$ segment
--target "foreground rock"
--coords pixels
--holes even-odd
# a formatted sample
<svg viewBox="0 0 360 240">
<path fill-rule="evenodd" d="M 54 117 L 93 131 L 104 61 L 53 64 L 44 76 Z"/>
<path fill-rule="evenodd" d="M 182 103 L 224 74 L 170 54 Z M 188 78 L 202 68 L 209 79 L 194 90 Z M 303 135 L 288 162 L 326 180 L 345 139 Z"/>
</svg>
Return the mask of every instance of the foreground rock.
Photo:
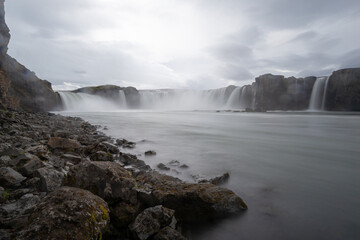
<svg viewBox="0 0 360 240">
<path fill-rule="evenodd" d="M 177 222 L 175 218 L 175 211 L 164 207 L 160 205 L 150 208 L 146 209 L 136 217 L 135 221 L 130 226 L 130 230 L 135 234 L 137 238 L 141 240 L 145 240 L 159 232 L 163 228 L 168 226 L 174 230 Z"/>
<path fill-rule="evenodd" d="M 34 240 L 39 239 L 43 240 L 64 239 L 89 239 L 94 240 L 101 239 L 103 234 L 106 230 L 110 222 L 108 205 L 105 201 L 88 191 L 80 189 L 67 187 L 62 187 L 44 198 L 36 207 L 34 211 L 30 216 L 27 229 L 22 232 L 18 239 L 29 240 Z"/>
<path fill-rule="evenodd" d="M 162 205 L 176 211 L 176 215 L 180 220 L 188 222 L 196 222 L 213 219 L 216 219 L 240 212 L 247 209 L 247 206 L 242 199 L 230 190 L 218 187 L 212 184 L 207 183 L 199 184 L 194 184 L 186 183 L 176 178 L 160 174 L 156 172 L 147 173 L 145 172 L 140 172 L 135 178 L 139 189 L 143 189 L 143 193 L 138 197 L 146 204 L 154 206 L 157 205 Z"/>
</svg>

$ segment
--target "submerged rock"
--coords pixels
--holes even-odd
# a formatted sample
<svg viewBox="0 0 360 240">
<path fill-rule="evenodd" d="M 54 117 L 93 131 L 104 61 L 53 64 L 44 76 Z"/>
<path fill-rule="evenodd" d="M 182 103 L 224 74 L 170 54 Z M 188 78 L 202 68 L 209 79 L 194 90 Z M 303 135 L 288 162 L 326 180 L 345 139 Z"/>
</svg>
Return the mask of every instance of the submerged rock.
<svg viewBox="0 0 360 240">
<path fill-rule="evenodd" d="M 225 173 L 221 175 L 210 179 L 203 179 L 198 182 L 201 183 L 210 183 L 216 185 L 220 185 L 226 182 L 227 182 L 230 177 L 230 174 L 229 173 Z"/>
<path fill-rule="evenodd" d="M 171 169 L 162 163 L 161 163 L 157 165 L 157 169 L 158 167 L 160 170 L 164 170 L 167 171 Z"/>
<path fill-rule="evenodd" d="M 20 235 L 17 239 L 24 240 L 34 240 L 39 239 L 43 240 L 64 239 L 84 239 L 97 240 L 102 238 L 102 234 L 106 231 L 110 221 L 108 205 L 104 200 L 88 191 L 80 189 L 68 187 L 62 187 L 44 198 L 36 207 L 34 211 L 30 216 L 28 226 Z"/>
<path fill-rule="evenodd" d="M 156 155 L 156 152 L 152 150 L 149 150 L 144 153 L 146 157 L 147 156 L 151 156 Z"/>
</svg>

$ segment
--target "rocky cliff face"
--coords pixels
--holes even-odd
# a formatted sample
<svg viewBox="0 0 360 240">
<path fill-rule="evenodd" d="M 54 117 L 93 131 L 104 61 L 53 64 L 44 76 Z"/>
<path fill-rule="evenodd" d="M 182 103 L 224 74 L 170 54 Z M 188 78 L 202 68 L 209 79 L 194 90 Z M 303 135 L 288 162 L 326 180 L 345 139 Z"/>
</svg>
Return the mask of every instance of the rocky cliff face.
<svg viewBox="0 0 360 240">
<path fill-rule="evenodd" d="M 4 0 L 0 0 L 0 108 L 10 108 L 18 110 L 33 111 L 39 112 L 40 111 L 47 111 L 52 110 L 58 106 L 61 101 L 59 96 L 52 90 L 51 83 L 45 80 L 39 79 L 36 75 L 7 54 L 7 48 L 10 38 L 9 30 L 5 21 Z"/>
<path fill-rule="evenodd" d="M 353 68 L 351 69 L 343 69 L 336 71 L 329 77 L 327 86 L 326 91 L 326 96 L 325 109 L 332 111 L 360 111 L 360 68 Z"/>
<path fill-rule="evenodd" d="M 255 102 L 254 106 L 255 110 L 259 111 L 274 110 L 304 110 L 308 108 L 311 94 L 312 88 L 317 77 L 296 78 L 294 77 L 285 78 L 285 77 L 281 75 L 277 75 L 268 74 L 257 77 L 254 85 L 252 85 L 256 93 L 255 96 Z"/>
<path fill-rule="evenodd" d="M 122 101 L 121 96 L 118 91 L 123 91 L 124 95 L 125 95 L 128 107 L 132 108 L 136 108 L 139 107 L 140 101 L 140 97 L 139 93 L 137 89 L 133 87 L 121 87 L 114 85 L 100 85 L 102 86 L 88 87 L 80 88 L 73 91 L 71 92 L 78 93 L 85 93 L 100 96 L 107 99 L 111 100 L 117 103 L 121 103 L 119 102 Z"/>
</svg>

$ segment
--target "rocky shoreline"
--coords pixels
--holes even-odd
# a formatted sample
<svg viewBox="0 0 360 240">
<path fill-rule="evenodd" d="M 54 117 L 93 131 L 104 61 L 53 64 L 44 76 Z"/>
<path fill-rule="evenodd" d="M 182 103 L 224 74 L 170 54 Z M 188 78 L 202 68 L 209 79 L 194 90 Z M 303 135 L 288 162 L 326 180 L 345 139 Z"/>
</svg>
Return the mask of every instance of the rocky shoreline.
<svg viewBox="0 0 360 240">
<path fill-rule="evenodd" d="M 207 181 L 196 183 L 186 183 L 179 179 L 156 172 L 135 156 L 121 152 L 121 145 L 134 147 L 131 143 L 123 139 L 113 139 L 98 131 L 97 127 L 90 124 L 79 118 L 61 116 L 49 113 L 32 113 L 1 110 L 0 118 L 0 239 L 186 239 L 181 230 L 184 225 L 196 223 L 204 223 L 238 213 L 248 208 L 243 200 L 231 191 L 214 185 Z"/>
</svg>

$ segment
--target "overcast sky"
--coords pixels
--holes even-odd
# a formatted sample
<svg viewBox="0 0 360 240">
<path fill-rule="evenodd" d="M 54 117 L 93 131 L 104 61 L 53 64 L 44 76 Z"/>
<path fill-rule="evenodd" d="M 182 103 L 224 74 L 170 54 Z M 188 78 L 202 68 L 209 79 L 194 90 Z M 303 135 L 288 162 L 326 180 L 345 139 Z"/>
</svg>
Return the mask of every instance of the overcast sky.
<svg viewBox="0 0 360 240">
<path fill-rule="evenodd" d="M 348 67 L 360 67 L 360 0 L 176 0 L 5 0 L 6 20 L 11 32 L 9 54 L 36 73 L 40 78 L 49 80 L 56 89 L 71 89 L 81 86 L 108 84 L 115 84 L 121 86 L 133 86 L 139 89 L 166 88 L 177 88 L 208 89 L 222 87 L 232 84 L 240 86 L 252 82 L 256 76 L 266 73 L 281 74 L 287 76 L 329 75 L 333 70 Z"/>
</svg>

